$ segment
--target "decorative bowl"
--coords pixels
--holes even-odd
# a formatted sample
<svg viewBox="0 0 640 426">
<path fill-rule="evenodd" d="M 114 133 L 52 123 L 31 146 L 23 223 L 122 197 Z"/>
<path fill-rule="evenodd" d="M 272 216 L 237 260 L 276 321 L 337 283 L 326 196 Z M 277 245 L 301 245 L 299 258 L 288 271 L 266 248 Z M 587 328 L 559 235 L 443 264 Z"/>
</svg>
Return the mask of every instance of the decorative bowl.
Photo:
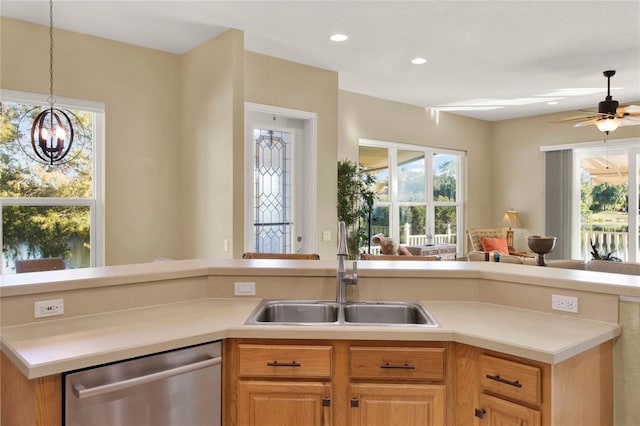
<svg viewBox="0 0 640 426">
<path fill-rule="evenodd" d="M 540 236 L 535 235 L 527 237 L 527 243 L 529 247 L 532 251 L 538 255 L 538 266 L 546 266 L 547 263 L 544 257 L 548 253 L 552 252 L 555 247 L 556 241 L 556 237 Z"/>
</svg>

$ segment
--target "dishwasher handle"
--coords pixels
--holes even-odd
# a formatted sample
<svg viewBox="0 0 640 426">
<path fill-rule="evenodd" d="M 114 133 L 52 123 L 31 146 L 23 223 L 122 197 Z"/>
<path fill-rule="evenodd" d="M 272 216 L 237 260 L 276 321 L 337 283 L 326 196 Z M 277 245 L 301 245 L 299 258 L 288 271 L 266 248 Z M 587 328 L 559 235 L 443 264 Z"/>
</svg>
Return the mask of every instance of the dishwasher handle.
<svg viewBox="0 0 640 426">
<path fill-rule="evenodd" d="M 73 393 L 78 399 L 82 399 L 95 396 L 117 391 L 145 384 L 186 373 L 218 365 L 222 363 L 222 357 L 213 357 L 206 360 L 184 365 L 167 370 L 163 370 L 158 372 L 121 381 L 94 387 L 88 389 L 81 383 L 73 385 Z"/>
</svg>

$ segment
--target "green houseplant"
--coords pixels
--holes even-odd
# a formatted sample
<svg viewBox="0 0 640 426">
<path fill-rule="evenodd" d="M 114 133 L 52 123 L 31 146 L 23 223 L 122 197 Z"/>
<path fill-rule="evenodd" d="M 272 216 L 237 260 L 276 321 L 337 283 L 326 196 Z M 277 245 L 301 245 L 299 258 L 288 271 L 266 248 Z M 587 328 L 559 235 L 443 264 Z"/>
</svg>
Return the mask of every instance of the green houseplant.
<svg viewBox="0 0 640 426">
<path fill-rule="evenodd" d="M 347 244 L 350 258 L 355 258 L 359 252 L 359 248 L 368 243 L 368 235 L 364 226 L 367 222 L 368 217 L 372 210 L 376 195 L 373 188 L 376 182 L 375 177 L 367 173 L 364 167 L 349 160 L 338 161 L 338 183 L 337 202 L 338 220 L 345 222 L 347 233 Z"/>
<path fill-rule="evenodd" d="M 592 249 L 591 254 L 592 255 L 592 259 L 597 260 L 613 261 L 618 262 L 623 262 L 620 258 L 613 256 L 613 252 L 609 252 L 605 254 L 602 254 L 593 241 L 594 240 L 590 240 L 590 244 Z"/>
</svg>

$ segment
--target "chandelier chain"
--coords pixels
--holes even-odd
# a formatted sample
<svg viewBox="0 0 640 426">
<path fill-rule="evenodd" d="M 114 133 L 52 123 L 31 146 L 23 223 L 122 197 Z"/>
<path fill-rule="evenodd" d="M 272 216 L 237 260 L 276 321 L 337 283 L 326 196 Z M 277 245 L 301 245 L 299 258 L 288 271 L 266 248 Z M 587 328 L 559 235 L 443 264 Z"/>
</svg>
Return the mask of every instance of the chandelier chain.
<svg viewBox="0 0 640 426">
<path fill-rule="evenodd" d="M 54 65 L 53 54 L 54 45 L 53 36 L 53 0 L 49 0 L 49 21 L 50 19 L 49 34 L 50 44 L 49 55 L 50 59 L 49 64 L 49 69 L 50 85 L 49 89 L 50 95 L 48 99 L 51 108 L 53 108 L 55 101 L 53 89 L 53 63 Z"/>
</svg>

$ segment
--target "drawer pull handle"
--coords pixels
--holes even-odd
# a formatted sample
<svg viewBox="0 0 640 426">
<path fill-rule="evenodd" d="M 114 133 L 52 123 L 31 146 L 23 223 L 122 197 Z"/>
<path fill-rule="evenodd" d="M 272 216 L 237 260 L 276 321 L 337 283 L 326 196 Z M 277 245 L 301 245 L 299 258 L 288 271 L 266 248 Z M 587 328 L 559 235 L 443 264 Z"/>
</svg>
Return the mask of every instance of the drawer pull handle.
<svg viewBox="0 0 640 426">
<path fill-rule="evenodd" d="M 498 375 L 493 376 L 493 375 L 488 374 L 487 373 L 486 378 L 493 380 L 516 387 L 521 388 L 522 384 L 518 381 L 513 381 L 506 379 L 503 378 Z"/>
<path fill-rule="evenodd" d="M 475 417 L 482 419 L 486 413 L 486 410 L 483 408 L 477 409 L 479 408 L 475 408 Z"/>
<path fill-rule="evenodd" d="M 301 367 L 301 364 L 295 361 L 294 361 L 287 363 L 278 362 L 276 359 L 275 361 L 267 363 L 267 366 L 276 367 Z"/>
<path fill-rule="evenodd" d="M 406 363 L 403 365 L 395 365 L 387 363 L 384 364 L 379 367 L 385 369 L 415 369 L 416 367 L 412 365 L 410 365 Z"/>
</svg>

